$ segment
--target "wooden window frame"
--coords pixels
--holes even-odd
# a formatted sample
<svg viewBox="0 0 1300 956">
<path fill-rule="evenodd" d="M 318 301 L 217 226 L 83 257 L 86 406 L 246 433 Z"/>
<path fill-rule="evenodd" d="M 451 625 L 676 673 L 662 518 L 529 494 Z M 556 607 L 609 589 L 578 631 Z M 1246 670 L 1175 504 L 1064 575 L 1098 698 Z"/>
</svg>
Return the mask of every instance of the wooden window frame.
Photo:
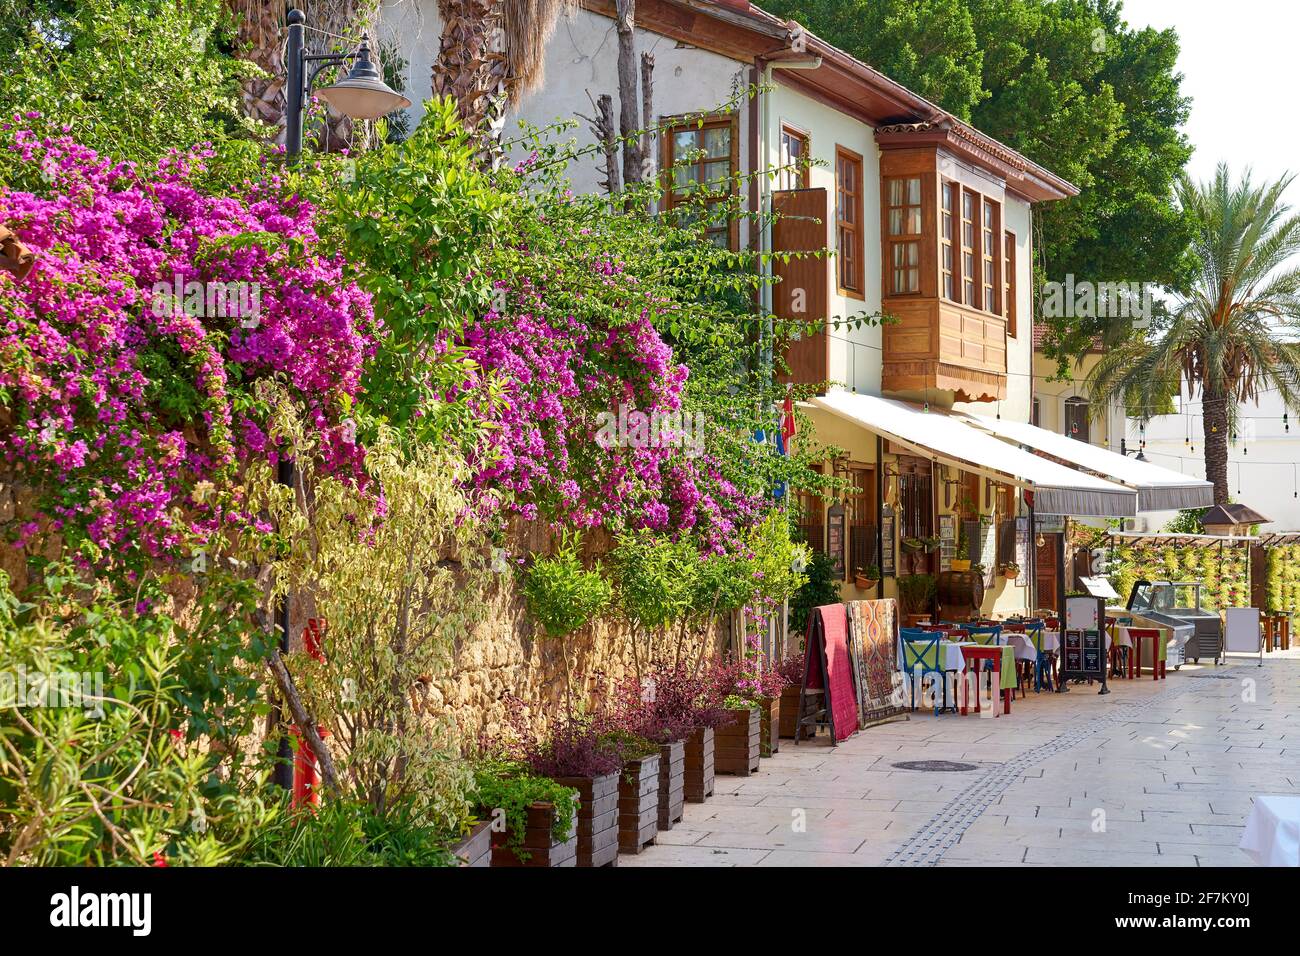
<svg viewBox="0 0 1300 956">
<path fill-rule="evenodd" d="M 996 238 L 1002 233 L 1000 205 L 996 200 L 981 196 L 980 217 L 980 308 L 987 313 L 998 315 L 1002 313 L 1001 270 Z"/>
<path fill-rule="evenodd" d="M 783 122 L 780 129 L 779 148 L 781 154 L 778 158 L 780 166 L 786 166 L 785 143 L 787 136 L 801 142 L 803 151 L 801 155 L 806 158 L 803 167 L 795 170 L 788 170 L 782 169 L 778 176 L 778 190 L 805 189 L 810 188 L 810 176 L 811 168 L 809 164 L 811 147 L 811 137 L 809 131 L 800 128 L 788 123 Z M 786 176 L 798 176 L 798 185 L 781 185 L 781 178 Z"/>
<path fill-rule="evenodd" d="M 960 266 L 954 246 L 954 238 L 956 234 L 960 186 L 951 180 L 943 179 L 940 183 L 938 208 L 939 216 L 938 232 L 939 244 L 940 294 L 941 298 L 954 302 L 960 301 Z M 950 207 L 945 208 L 945 195 L 951 202 Z M 945 254 L 948 260 L 945 266 Z"/>
<path fill-rule="evenodd" d="M 1004 230 L 1003 269 L 1003 314 L 1007 324 L 1007 335 L 1013 338 L 1017 336 L 1016 281 L 1016 237 L 1014 233 Z"/>
<path fill-rule="evenodd" d="M 663 181 L 664 209 L 669 210 L 682 203 L 684 197 L 675 190 L 674 161 L 674 141 L 677 133 L 688 131 L 697 131 L 702 134 L 704 130 L 724 126 L 730 129 L 730 153 L 728 165 L 728 196 L 734 196 L 737 192 L 736 178 L 739 173 L 739 128 L 738 117 L 733 114 L 709 114 L 702 117 L 663 117 L 660 122 L 663 132 L 660 138 L 660 159 Z M 738 222 L 733 219 L 727 225 L 728 247 L 732 252 L 738 250 L 739 236 Z M 706 234 L 719 234 L 721 230 L 706 230 Z M 697 165 L 704 165 L 704 160 L 696 160 Z"/>
<path fill-rule="evenodd" d="M 837 253 L 836 280 L 838 293 L 849 298 L 865 299 L 865 243 L 863 218 L 864 212 L 864 164 L 862 155 L 837 144 L 836 148 L 835 187 L 835 248 Z M 855 165 L 856 170 L 852 200 L 855 222 L 851 224 L 840 218 L 841 194 L 843 187 L 842 164 L 846 161 Z M 849 283 L 845 282 L 845 262 L 840 251 L 842 230 L 846 229 L 852 234 L 853 268 Z"/>
<path fill-rule="evenodd" d="M 958 215 L 960 260 L 958 265 L 960 297 L 958 301 L 967 306 L 978 309 L 979 305 L 976 294 L 978 287 L 976 268 L 980 260 L 978 255 L 980 194 L 962 186 L 960 194 Z M 967 217 L 967 200 L 971 203 L 970 216 Z M 969 230 L 970 240 L 969 246 L 966 239 Z"/>
<path fill-rule="evenodd" d="M 925 177 L 920 174 L 888 176 L 884 179 L 885 201 L 885 271 L 888 278 L 887 295 L 892 298 L 897 297 L 921 296 L 925 285 L 922 280 L 923 262 L 922 250 L 925 232 Z M 916 265 L 904 264 L 903 269 L 909 273 L 914 271 L 916 276 L 916 289 L 898 290 L 895 285 L 897 268 L 895 264 L 895 249 L 910 245 L 916 249 Z M 901 209 L 907 211 L 916 209 L 919 229 L 916 233 L 904 232 L 894 235 L 890 227 L 891 212 Z M 915 204 L 906 201 L 906 193 L 903 205 L 893 205 L 891 185 L 895 182 L 913 182 L 917 184 L 917 200 Z"/>
</svg>

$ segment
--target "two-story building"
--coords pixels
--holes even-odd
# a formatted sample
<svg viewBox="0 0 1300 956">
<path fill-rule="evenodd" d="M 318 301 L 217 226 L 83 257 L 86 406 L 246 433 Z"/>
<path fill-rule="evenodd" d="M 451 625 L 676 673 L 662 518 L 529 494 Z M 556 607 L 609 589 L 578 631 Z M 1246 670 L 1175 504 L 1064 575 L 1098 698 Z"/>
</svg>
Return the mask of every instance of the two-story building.
<svg viewBox="0 0 1300 956">
<path fill-rule="evenodd" d="M 666 206 L 697 182 L 745 182 L 747 208 L 781 213 L 772 226 L 718 225 L 715 241 L 777 253 L 826 249 L 832 255 L 772 261 L 775 278 L 760 306 L 774 315 L 828 319 L 820 331 L 792 344 L 784 357 L 796 382 L 828 384 L 804 405 L 822 441 L 846 450 L 842 458 L 824 465 L 850 482 L 842 501 L 801 497 L 801 523 L 810 542 L 835 557 L 846 598 L 897 594 L 899 576 L 948 572 L 963 555 L 983 566 L 984 613 L 1055 606 L 1062 582 L 1037 575 L 1038 553 L 1060 555 L 1064 515 L 1130 516 L 1137 508 L 1135 487 L 1103 479 L 1104 467 L 1073 467 L 1059 455 L 1034 454 L 1031 441 L 998 433 L 997 422 L 1029 424 L 1035 396 L 1032 281 L 1034 208 L 1077 194 L 1076 187 L 796 24 L 778 19 L 745 0 L 637 0 L 635 12 L 637 52 L 653 52 L 658 165 L 667 177 Z M 545 52 L 545 82 L 516 105 L 516 118 L 540 126 L 591 112 L 593 97 L 618 91 L 614 0 L 585 0 L 564 15 Z M 383 14 L 409 64 L 408 94 L 417 104 L 426 97 L 440 29 L 434 0 L 386 4 Z M 599 156 L 570 170 L 576 189 L 596 191 L 603 175 Z M 851 328 L 835 322 L 861 314 L 888 316 L 887 322 Z"/>
</svg>

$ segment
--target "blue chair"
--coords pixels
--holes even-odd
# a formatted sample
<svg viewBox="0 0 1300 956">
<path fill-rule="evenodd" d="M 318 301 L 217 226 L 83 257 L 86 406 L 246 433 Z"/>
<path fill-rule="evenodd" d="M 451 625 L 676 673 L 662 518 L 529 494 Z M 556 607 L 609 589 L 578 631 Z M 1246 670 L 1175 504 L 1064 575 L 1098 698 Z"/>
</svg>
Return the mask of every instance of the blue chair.
<svg viewBox="0 0 1300 956">
<path fill-rule="evenodd" d="M 1048 690 L 1052 690 L 1051 671 L 1050 659 L 1043 649 L 1042 644 L 1043 633 L 1046 625 L 1044 619 L 1038 618 L 1024 621 L 1026 630 L 1037 651 L 1035 663 L 1035 692 L 1040 692 L 1045 685 Z"/>
<path fill-rule="evenodd" d="M 922 681 L 928 673 L 933 674 L 942 682 L 944 702 L 946 705 L 946 681 L 940 657 L 940 645 L 946 635 L 941 631 L 928 631 L 917 628 L 900 628 L 900 657 L 903 671 L 908 677 L 911 688 L 911 710 L 916 711 L 916 669 L 920 668 Z M 936 700 L 935 715 L 939 715 L 943 707 Z"/>
<path fill-rule="evenodd" d="M 1001 625 L 973 624 L 963 626 L 971 641 L 988 646 L 999 645 L 1003 643 Z M 991 693 L 992 670 L 988 670 L 987 673 L 986 684 Z"/>
</svg>

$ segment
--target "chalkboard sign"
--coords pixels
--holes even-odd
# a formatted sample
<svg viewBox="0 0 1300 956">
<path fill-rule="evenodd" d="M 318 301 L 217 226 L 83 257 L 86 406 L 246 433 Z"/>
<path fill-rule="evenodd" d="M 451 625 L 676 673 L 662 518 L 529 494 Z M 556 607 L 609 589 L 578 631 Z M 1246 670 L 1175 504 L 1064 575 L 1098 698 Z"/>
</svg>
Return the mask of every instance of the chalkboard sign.
<svg viewBox="0 0 1300 956">
<path fill-rule="evenodd" d="M 943 572 L 951 569 L 951 561 L 956 555 L 956 515 L 940 515 L 939 520 L 939 537 L 940 541 L 939 562 L 939 570 Z"/>
<path fill-rule="evenodd" d="M 1062 639 L 1061 689 L 1065 689 L 1065 682 L 1077 679 L 1098 680 L 1102 683 L 1100 694 L 1110 693 L 1107 686 L 1107 657 L 1104 632 L 1105 624 L 1105 600 L 1086 596 L 1071 596 L 1066 600 L 1065 629 Z"/>
<path fill-rule="evenodd" d="M 880 563 L 882 576 L 894 576 L 896 572 L 895 555 L 895 517 L 891 509 L 886 508 L 882 513 L 881 522 L 882 553 Z"/>
<path fill-rule="evenodd" d="M 845 510 L 843 505 L 836 503 L 827 510 L 827 552 L 832 558 L 834 562 L 834 576 L 842 581 L 845 577 Z"/>
</svg>

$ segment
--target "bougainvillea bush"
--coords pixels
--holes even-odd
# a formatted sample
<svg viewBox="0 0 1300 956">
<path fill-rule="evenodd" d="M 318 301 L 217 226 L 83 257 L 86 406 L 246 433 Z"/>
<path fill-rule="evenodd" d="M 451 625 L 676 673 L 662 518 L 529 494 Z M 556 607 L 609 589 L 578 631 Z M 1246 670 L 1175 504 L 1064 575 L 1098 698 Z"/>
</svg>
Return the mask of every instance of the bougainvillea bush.
<svg viewBox="0 0 1300 956">
<path fill-rule="evenodd" d="M 361 476 L 363 455 L 347 416 L 378 332 L 367 295 L 349 280 L 343 261 L 318 245 L 311 206 L 286 194 L 276 174 L 245 183 L 231 195 L 208 195 L 193 182 L 210 152 L 202 148 L 175 153 L 150 170 L 102 158 L 66 137 L 37 136 L 23 120 L 2 124 L 0 144 L 27 171 L 21 187 L 0 188 L 0 215 L 39 256 L 36 268 L 23 284 L 0 273 L 0 452 L 26 483 L 40 489 L 40 519 L 23 525 L 21 536 L 54 530 L 92 562 L 158 556 L 194 547 L 223 524 L 249 524 L 237 491 L 239 469 L 251 457 L 279 453 L 254 388 L 258 379 L 280 378 L 306 410 L 331 470 Z"/>
</svg>

